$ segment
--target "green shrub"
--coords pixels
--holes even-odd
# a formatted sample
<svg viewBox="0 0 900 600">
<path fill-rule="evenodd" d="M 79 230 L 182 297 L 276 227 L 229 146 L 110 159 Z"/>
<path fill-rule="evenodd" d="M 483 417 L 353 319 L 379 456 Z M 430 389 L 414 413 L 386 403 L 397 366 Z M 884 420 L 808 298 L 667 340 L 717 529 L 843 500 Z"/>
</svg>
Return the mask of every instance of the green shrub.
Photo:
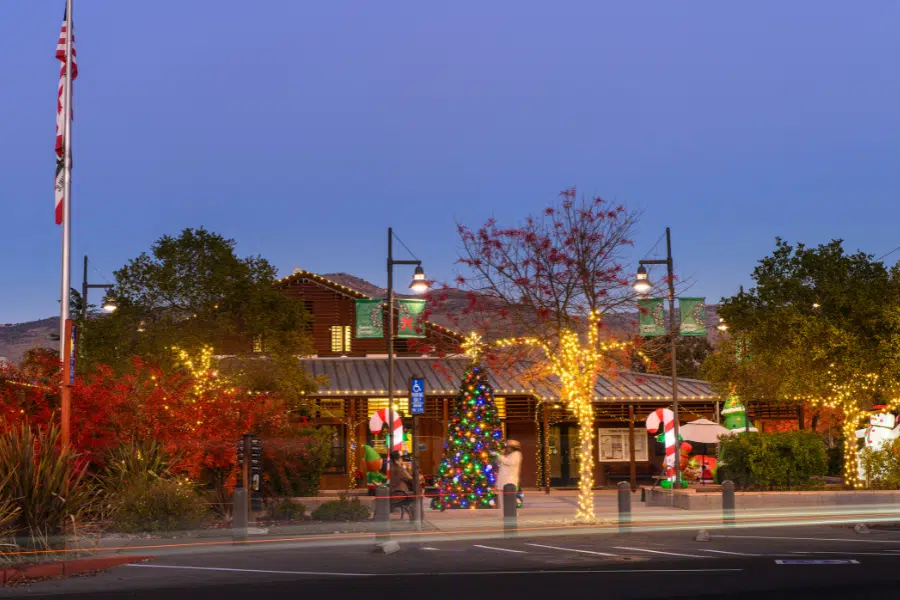
<svg viewBox="0 0 900 600">
<path fill-rule="evenodd" d="M 309 428 L 300 430 L 296 437 L 263 441 L 262 480 L 262 492 L 265 497 L 313 497 L 317 495 L 320 488 L 321 477 L 331 462 L 331 442 L 328 431 Z"/>
<path fill-rule="evenodd" d="M 195 529 L 203 526 L 210 514 L 206 505 L 190 483 L 173 479 L 158 479 L 124 489 L 116 495 L 117 507 L 111 520 L 116 530 L 127 533 L 150 532 L 169 532 Z"/>
<path fill-rule="evenodd" d="M 875 489 L 900 489 L 900 439 L 895 439 L 890 444 L 886 444 L 881 450 L 875 451 L 865 447 L 860 453 L 860 457 L 866 470 L 868 482 L 868 487 Z"/>
<path fill-rule="evenodd" d="M 340 495 L 338 500 L 333 500 L 325 502 L 313 511 L 311 515 L 313 519 L 324 521 L 362 521 L 368 519 L 370 515 L 369 509 L 360 502 L 359 498 L 355 497 L 349 500 L 345 495 Z"/>
<path fill-rule="evenodd" d="M 721 465 L 719 471 L 720 480 L 731 480 L 739 487 L 749 489 L 810 489 L 822 486 L 822 481 L 815 479 L 826 475 L 828 468 L 827 446 L 818 434 L 808 431 L 732 435 L 721 441 Z"/>
<path fill-rule="evenodd" d="M 306 506 L 301 503 L 294 503 L 286 499 L 272 505 L 269 511 L 271 519 L 279 521 L 298 521 L 303 519 L 306 513 Z"/>
<path fill-rule="evenodd" d="M 107 458 L 105 467 L 97 478 L 102 497 L 102 513 L 110 518 L 117 510 L 123 491 L 136 487 L 145 487 L 156 480 L 170 475 L 168 462 L 159 444 L 154 441 L 145 441 L 121 446 L 111 451 Z"/>
<path fill-rule="evenodd" d="M 6 512 L 6 530 L 16 537 L 17 543 L 35 548 L 48 548 L 55 544 L 68 526 L 75 522 L 91 505 L 92 491 L 85 478 L 87 463 L 70 450 L 60 451 L 59 431 L 54 425 L 36 433 L 25 423 L 0 435 L 0 473 L 8 474 L 0 490 L 0 511 Z"/>
</svg>

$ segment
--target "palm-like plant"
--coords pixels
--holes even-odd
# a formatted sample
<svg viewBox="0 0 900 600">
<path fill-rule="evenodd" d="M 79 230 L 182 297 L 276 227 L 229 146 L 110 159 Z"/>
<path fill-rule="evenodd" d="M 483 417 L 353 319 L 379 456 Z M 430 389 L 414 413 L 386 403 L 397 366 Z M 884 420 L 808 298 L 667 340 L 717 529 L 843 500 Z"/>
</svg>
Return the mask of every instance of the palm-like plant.
<svg viewBox="0 0 900 600">
<path fill-rule="evenodd" d="M 71 450 L 60 450 L 59 430 L 54 425 L 36 433 L 28 424 L 23 423 L 0 436 L 0 473 L 9 473 L 0 488 L 0 522 L 18 543 L 37 548 L 49 548 L 54 540 L 63 533 L 67 524 L 76 520 L 90 505 L 91 489 L 85 478 L 87 463 Z"/>
</svg>

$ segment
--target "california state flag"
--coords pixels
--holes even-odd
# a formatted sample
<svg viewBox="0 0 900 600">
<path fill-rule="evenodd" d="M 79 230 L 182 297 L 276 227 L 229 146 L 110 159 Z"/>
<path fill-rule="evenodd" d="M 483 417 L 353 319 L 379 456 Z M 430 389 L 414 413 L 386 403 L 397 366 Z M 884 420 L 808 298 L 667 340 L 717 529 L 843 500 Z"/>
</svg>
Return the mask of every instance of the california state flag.
<svg viewBox="0 0 900 600">
<path fill-rule="evenodd" d="M 57 157 L 56 166 L 55 189 L 55 222 L 59 225 L 63 220 L 63 207 L 65 188 L 65 158 L 66 140 L 64 139 L 66 127 L 65 119 L 73 117 L 71 107 L 65 107 L 66 96 L 65 92 L 66 78 L 66 59 L 67 15 L 64 15 L 62 27 L 58 42 L 56 54 L 57 59 L 61 61 L 61 67 L 58 91 L 58 106 L 56 126 L 56 144 L 55 148 Z M 77 76 L 77 68 L 74 35 L 73 31 L 71 46 L 72 67 L 71 72 L 73 82 Z"/>
</svg>

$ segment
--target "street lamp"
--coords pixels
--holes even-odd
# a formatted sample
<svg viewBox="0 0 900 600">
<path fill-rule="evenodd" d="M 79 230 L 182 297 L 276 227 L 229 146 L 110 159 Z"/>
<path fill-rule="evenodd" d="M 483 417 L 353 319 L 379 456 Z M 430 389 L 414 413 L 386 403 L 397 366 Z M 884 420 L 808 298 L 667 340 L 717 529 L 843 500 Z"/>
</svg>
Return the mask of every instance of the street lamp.
<svg viewBox="0 0 900 600">
<path fill-rule="evenodd" d="M 100 289 L 109 290 L 115 286 L 112 284 L 89 284 L 87 279 L 88 275 L 88 256 L 84 255 L 83 283 L 82 288 L 82 319 L 86 322 L 88 314 L 88 289 Z M 118 307 L 115 297 L 111 294 L 107 293 L 103 300 L 102 307 L 105 312 L 114 312 Z"/>
<path fill-rule="evenodd" d="M 423 268 L 419 264 L 415 270 L 412 281 L 409 287 L 411 291 L 417 294 L 422 294 L 428 291 L 429 287 L 425 275 Z"/>
<path fill-rule="evenodd" d="M 110 313 L 115 311 L 118 307 L 115 297 L 111 294 L 107 294 L 104 298 L 102 309 L 106 312 Z"/>
<path fill-rule="evenodd" d="M 670 228 L 666 227 L 666 236 L 667 258 L 663 260 L 659 259 L 650 259 L 640 260 L 633 289 L 638 293 L 644 295 L 653 288 L 644 265 L 666 264 L 669 298 L 670 331 L 671 345 L 671 370 L 674 423 L 674 431 L 676 450 L 674 457 L 675 477 L 673 488 L 681 488 L 681 475 L 679 441 L 679 414 L 676 346 L 679 331 L 675 317 L 674 305 L 675 301 L 674 276 Z"/>
<path fill-rule="evenodd" d="M 646 295 L 652 290 L 652 288 L 646 268 L 641 263 L 637 269 L 636 278 L 632 288 L 639 294 Z"/>
<path fill-rule="evenodd" d="M 393 266 L 398 265 L 412 265 L 416 266 L 409 289 L 418 294 L 426 292 L 429 288 L 427 280 L 420 260 L 394 260 L 393 255 L 393 230 L 389 226 L 388 231 L 387 282 L 387 308 L 388 316 L 387 320 L 388 372 L 388 411 L 387 456 L 386 467 L 390 470 L 391 454 L 393 447 L 392 433 L 393 429 L 394 394 L 394 313 L 393 290 Z M 417 523 L 421 520 L 420 500 L 421 490 L 418 474 L 418 463 L 414 446 L 413 451 L 413 471 L 414 491 Z"/>
<path fill-rule="evenodd" d="M 719 322 L 717 326 L 718 330 L 723 332 L 727 331 L 728 327 L 726 322 L 725 322 L 724 318 L 720 317 L 719 318 Z"/>
</svg>

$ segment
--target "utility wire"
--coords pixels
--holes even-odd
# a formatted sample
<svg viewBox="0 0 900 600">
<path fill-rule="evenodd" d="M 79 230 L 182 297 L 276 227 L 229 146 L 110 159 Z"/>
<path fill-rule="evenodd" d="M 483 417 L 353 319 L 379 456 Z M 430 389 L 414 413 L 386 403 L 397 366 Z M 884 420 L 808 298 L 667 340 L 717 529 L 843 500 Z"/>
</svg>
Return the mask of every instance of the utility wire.
<svg viewBox="0 0 900 600">
<path fill-rule="evenodd" d="M 393 233 L 394 238 L 398 241 L 415 260 L 419 260 L 399 237 L 396 233 Z"/>
<path fill-rule="evenodd" d="M 665 233 L 664 232 L 656 242 L 645 255 L 643 258 L 644 259 L 656 250 L 660 243 L 663 239 L 665 237 Z"/>
<path fill-rule="evenodd" d="M 900 250 L 900 245 L 892 250 L 876 259 L 878 261 L 880 261 L 891 254 Z"/>
</svg>

